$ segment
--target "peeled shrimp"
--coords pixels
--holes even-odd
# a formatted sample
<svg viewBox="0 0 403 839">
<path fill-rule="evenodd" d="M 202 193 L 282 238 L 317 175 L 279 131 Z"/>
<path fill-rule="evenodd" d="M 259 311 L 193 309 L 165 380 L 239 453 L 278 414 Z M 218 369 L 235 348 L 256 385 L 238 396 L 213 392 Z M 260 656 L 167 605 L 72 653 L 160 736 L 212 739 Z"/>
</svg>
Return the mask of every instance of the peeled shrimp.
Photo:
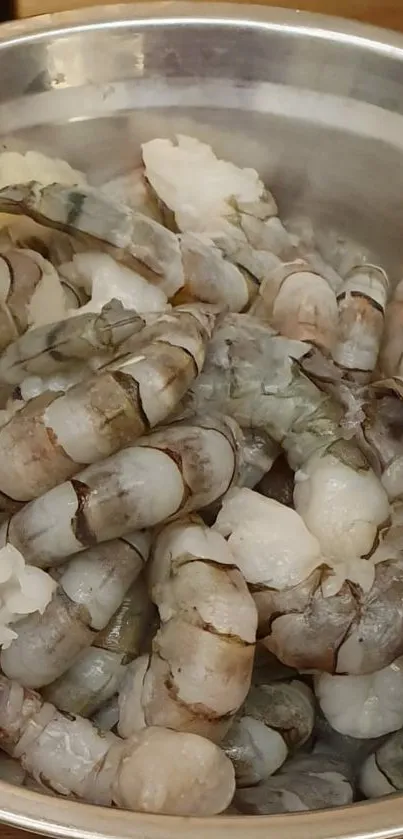
<svg viewBox="0 0 403 839">
<path fill-rule="evenodd" d="M 85 464 L 93 463 L 124 447 L 167 417 L 182 397 L 203 365 L 206 344 L 215 317 L 201 306 L 192 305 L 163 316 L 154 324 L 141 332 L 138 342 L 129 349 L 122 345 L 120 357 L 101 371 L 72 387 L 64 394 L 45 393 L 16 413 L 0 431 L 0 448 L 3 454 L 0 465 L 0 492 L 14 500 L 25 501 L 36 497 L 78 472 Z"/>
<path fill-rule="evenodd" d="M 399 658 L 387 667 L 368 675 L 354 676 L 334 676 L 324 673 L 317 676 L 315 680 L 315 691 L 323 712 L 334 729 L 343 734 L 358 738 L 375 738 L 403 727 L 403 659 Z"/>
<path fill-rule="evenodd" d="M 84 314 L 30 330 L 6 348 L 0 359 L 0 380 L 8 383 L 19 384 L 28 376 L 33 375 L 46 376 L 75 364 L 80 364 L 93 356 L 110 353 L 124 341 L 144 327 L 144 320 L 134 311 L 126 311 L 118 300 L 112 300 L 109 304 L 105 305 L 99 314 Z"/>
<path fill-rule="evenodd" d="M 128 448 L 107 459 L 89 467 L 70 481 L 61 484 L 25 506 L 0 529 L 0 542 L 23 545 L 29 562 L 40 567 L 47 567 L 100 542 L 120 537 L 132 531 L 156 525 L 175 515 L 203 508 L 224 494 L 232 484 L 237 472 L 236 428 L 232 421 L 211 421 L 207 419 L 194 424 L 179 423 L 157 431 L 141 439 L 136 446 Z"/>
<path fill-rule="evenodd" d="M 110 199 L 106 194 L 86 186 L 70 187 L 55 183 L 47 187 L 33 180 L 29 183 L 8 186 L 0 190 L 0 212 L 25 215 L 45 226 L 58 229 L 79 237 L 84 237 L 95 248 L 103 245 L 111 250 L 112 255 L 127 262 L 158 285 L 168 296 L 172 296 L 183 284 L 183 271 L 178 240 L 176 236 L 156 221 Z"/>
<path fill-rule="evenodd" d="M 147 725 L 159 725 L 200 734 L 219 741 L 230 726 L 234 715 L 246 697 L 250 684 L 253 662 L 257 620 L 252 598 L 223 538 L 198 521 L 190 518 L 170 524 L 157 535 L 149 576 L 151 595 L 159 610 L 161 626 L 153 641 L 152 654 L 138 660 L 120 695 L 119 733 L 125 737 Z"/>
<path fill-rule="evenodd" d="M 2 676 L 0 680 L 0 747 L 10 755 L 19 759 L 23 767 L 37 779 L 64 796 L 72 795 L 101 806 L 116 806 L 137 811 L 178 815 L 206 816 L 221 812 L 230 804 L 234 790 L 234 772 L 231 763 L 219 748 L 209 741 L 195 735 L 176 732 L 161 728 L 149 728 L 125 741 L 120 740 L 111 733 L 100 733 L 89 721 L 79 717 L 67 718 L 35 693 Z"/>
<path fill-rule="evenodd" d="M 313 272 L 309 265 L 301 259 L 282 265 L 271 273 L 260 285 L 258 297 L 251 311 L 257 316 L 267 320 L 274 329 L 289 338 L 312 343 L 324 350 L 330 351 L 336 339 L 338 316 L 336 296 L 326 280 L 318 274 Z"/>
<path fill-rule="evenodd" d="M 81 651 L 91 645 L 97 632 L 104 628 L 121 603 L 127 590 L 139 574 L 147 559 L 150 545 L 147 533 L 134 533 L 121 539 L 93 548 L 70 561 L 62 570 L 54 596 L 42 615 L 35 613 L 18 624 L 18 636 L 7 650 L 2 651 L 1 666 L 4 673 L 26 687 L 38 688 L 51 683 L 65 672 L 73 663 Z"/>
<path fill-rule="evenodd" d="M 112 617 L 105 629 L 97 634 L 91 647 L 84 650 L 76 659 L 70 668 L 54 682 L 48 686 L 44 694 L 46 699 L 54 704 L 58 709 L 67 713 L 78 714 L 86 717 L 91 716 L 106 702 L 116 695 L 118 688 L 124 677 L 130 662 L 140 654 L 143 639 L 152 614 L 152 606 L 149 600 L 144 579 L 140 576 L 125 596 L 121 605 Z"/>
<path fill-rule="evenodd" d="M 313 754 L 306 756 L 295 756 L 284 764 L 279 773 L 258 786 L 237 790 L 234 801 L 236 808 L 245 814 L 260 815 L 321 809 L 352 804 L 354 791 L 349 773 L 343 760 L 320 754 Z"/>
<path fill-rule="evenodd" d="M 350 381 L 367 382 L 377 363 L 384 328 L 385 310 L 389 285 L 388 278 L 383 269 L 377 266 L 366 264 L 351 270 L 338 294 L 339 316 L 338 335 L 336 344 L 333 350 L 333 358 Z"/>
</svg>

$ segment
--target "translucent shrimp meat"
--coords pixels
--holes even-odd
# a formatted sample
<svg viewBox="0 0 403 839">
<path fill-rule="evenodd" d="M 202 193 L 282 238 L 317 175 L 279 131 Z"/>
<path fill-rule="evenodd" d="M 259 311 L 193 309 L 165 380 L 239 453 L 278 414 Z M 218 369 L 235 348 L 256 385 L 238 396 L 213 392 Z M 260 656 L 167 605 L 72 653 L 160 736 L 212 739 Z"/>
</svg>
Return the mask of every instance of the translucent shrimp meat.
<svg viewBox="0 0 403 839">
<path fill-rule="evenodd" d="M 256 293 L 256 288 L 246 271 L 231 263 L 214 244 L 212 240 L 205 236 L 186 233 L 180 236 L 180 244 L 185 282 L 184 288 L 179 291 L 180 298 L 187 294 L 189 298 L 219 305 L 224 309 L 235 312 L 245 309 Z"/>
<path fill-rule="evenodd" d="M 310 738 L 314 727 L 315 717 L 315 700 L 311 689 L 304 683 L 296 678 L 289 682 L 281 681 L 256 685 L 251 686 L 242 711 L 248 716 L 263 723 L 268 727 L 280 733 L 289 750 L 294 751 L 304 745 Z"/>
<path fill-rule="evenodd" d="M 136 311 L 127 311 L 117 299 L 102 307 L 100 314 L 80 314 L 76 317 L 63 320 L 30 330 L 8 346 L 0 357 L 0 380 L 13 384 L 21 384 L 26 377 L 33 375 L 46 376 L 72 366 L 81 364 L 94 356 L 112 357 L 113 351 L 128 338 L 143 329 L 145 323 Z"/>
<path fill-rule="evenodd" d="M 13 639 L 17 638 L 19 629 L 18 622 L 26 616 L 33 613 L 36 615 L 44 613 L 52 597 L 56 584 L 48 574 L 38 569 L 26 564 L 24 556 L 10 544 L 0 548 L 0 646 L 4 649 L 12 643 Z"/>
<path fill-rule="evenodd" d="M 370 755 L 363 764 L 359 776 L 359 787 L 367 799 L 376 798 L 403 790 L 403 729 L 393 734 Z"/>
<path fill-rule="evenodd" d="M 323 712 L 333 728 L 343 734 L 358 738 L 375 738 L 403 727 L 403 659 L 398 659 L 389 666 L 371 674 L 358 676 L 334 676 L 324 673 L 315 677 L 315 692 Z"/>
<path fill-rule="evenodd" d="M 267 276 L 260 286 L 258 297 L 251 310 L 254 315 L 266 320 L 273 328 L 286 337 L 311 343 L 326 351 L 330 352 L 336 339 L 338 320 L 338 313 L 336 296 L 326 280 L 318 274 L 313 272 L 308 264 L 303 259 L 282 265 Z"/>
<path fill-rule="evenodd" d="M 94 251 L 75 254 L 70 262 L 60 265 L 59 272 L 62 281 L 68 281 L 71 287 L 79 293 L 83 291 L 90 301 L 80 308 L 78 314 L 89 312 L 100 312 L 105 305 L 113 298 L 119 300 L 126 309 L 135 309 L 138 314 L 161 313 L 168 308 L 166 295 L 160 287 L 154 285 L 134 270 L 118 262 L 106 253 Z"/>
<path fill-rule="evenodd" d="M 353 381 L 365 382 L 369 380 L 372 372 L 376 368 L 384 328 L 385 310 L 389 284 L 388 278 L 383 269 L 377 266 L 366 264 L 351 270 L 338 294 L 339 318 L 337 341 L 333 350 L 333 358 L 348 378 Z"/>
<path fill-rule="evenodd" d="M 218 159 L 210 146 L 193 138 L 178 134 L 176 145 L 168 139 L 154 139 L 142 145 L 142 153 L 146 176 L 158 197 L 174 214 L 176 225 L 180 231 L 204 233 L 213 236 L 221 231 L 237 234 L 233 223 L 237 218 L 239 205 L 254 208 L 259 219 L 261 213 L 268 218 L 278 213 L 275 203 L 271 195 L 264 190 L 264 186 L 256 171 L 252 169 L 242 169 L 229 162 Z M 239 230 L 240 239 L 244 238 Z"/>
<path fill-rule="evenodd" d="M 107 459 L 89 467 L 70 481 L 61 484 L 25 506 L 0 528 L 0 544 L 8 542 L 25 550 L 26 559 L 34 565 L 45 568 L 98 543 L 123 536 L 132 531 L 154 526 L 173 516 L 203 508 L 221 496 L 229 489 L 237 474 L 237 427 L 231 422 L 204 419 L 195 424 L 180 423 L 159 430 L 141 439 L 136 446 L 128 448 Z"/>
<path fill-rule="evenodd" d="M 237 790 L 234 800 L 235 807 L 243 813 L 251 815 L 261 815 L 322 809 L 350 804 L 353 800 L 354 791 L 347 768 L 342 760 L 319 754 L 314 754 L 307 756 L 295 756 L 284 764 L 279 773 L 258 786 Z"/>
<path fill-rule="evenodd" d="M 37 779 L 64 796 L 73 795 L 80 799 L 103 806 L 115 805 L 121 808 L 145 812 L 181 815 L 208 816 L 224 811 L 231 801 L 234 790 L 234 773 L 231 762 L 218 747 L 209 741 L 196 735 L 176 732 L 161 728 L 149 728 L 124 742 L 110 733 L 100 732 L 87 720 L 77 717 L 72 719 L 63 715 L 38 695 L 1 675 L 0 680 L 0 746 L 4 751 L 20 760 L 22 766 Z"/>
<path fill-rule="evenodd" d="M 95 462 L 119 450 L 162 421 L 172 412 L 203 365 L 206 345 L 215 315 L 200 306 L 193 305 L 162 316 L 157 322 L 140 333 L 138 342 L 129 349 L 122 345 L 120 357 L 104 369 L 71 388 L 64 394 L 46 393 L 32 401 L 0 429 L 0 448 L 3 454 L 0 466 L 0 491 L 13 500 L 27 501 L 38 496 L 75 474 L 86 464 Z"/>
<path fill-rule="evenodd" d="M 219 741 L 229 728 L 233 717 L 248 693 L 253 665 L 257 622 L 256 610 L 245 583 L 223 538 L 200 522 L 190 518 L 169 524 L 157 537 L 149 573 L 151 595 L 159 610 L 161 626 L 153 641 L 151 655 L 143 657 L 133 669 L 131 678 L 125 681 L 119 700 L 120 706 L 119 733 L 125 737 L 147 725 L 160 725 L 183 731 L 191 731 Z"/>
<path fill-rule="evenodd" d="M 35 181 L 8 186 L 0 190 L 0 212 L 26 215 L 43 226 L 58 229 L 85 240 L 95 250 L 103 247 L 120 260 L 126 262 L 160 287 L 168 297 L 173 296 L 183 284 L 183 272 L 178 239 L 173 233 L 151 218 L 113 201 L 104 193 L 87 186 L 71 187 L 57 183 L 47 186 Z"/>
<path fill-rule="evenodd" d="M 40 688 L 60 677 L 73 663 L 81 651 L 90 646 L 94 640 L 96 633 L 104 628 L 121 603 L 127 590 L 138 576 L 148 557 L 150 541 L 146 533 L 132 533 L 123 540 L 117 540 L 95 547 L 74 558 L 63 567 L 53 598 L 41 616 L 35 613 L 19 623 L 18 636 L 2 654 L 1 666 L 4 673 L 26 687 Z"/>
<path fill-rule="evenodd" d="M 105 703 L 117 694 L 118 689 L 126 674 L 130 662 L 140 654 L 144 637 L 152 615 L 152 605 L 149 599 L 144 579 L 141 575 L 135 582 L 125 596 L 121 605 L 114 614 L 105 628 L 97 634 L 91 646 L 83 651 L 68 670 L 41 693 L 61 711 L 86 717 L 91 716 Z M 117 711 L 116 723 L 119 715 Z"/>
</svg>

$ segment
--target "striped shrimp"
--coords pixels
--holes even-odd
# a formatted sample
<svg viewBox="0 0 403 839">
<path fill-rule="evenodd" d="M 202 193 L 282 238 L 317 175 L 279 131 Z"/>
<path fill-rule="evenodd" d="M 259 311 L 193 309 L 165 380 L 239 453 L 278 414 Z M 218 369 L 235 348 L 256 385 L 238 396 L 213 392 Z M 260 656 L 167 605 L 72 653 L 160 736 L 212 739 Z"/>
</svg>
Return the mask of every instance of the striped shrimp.
<svg viewBox="0 0 403 839">
<path fill-rule="evenodd" d="M 265 320 L 281 334 L 289 338 L 311 343 L 328 352 L 332 350 L 336 339 L 338 320 L 338 315 L 336 295 L 325 278 L 314 272 L 307 262 L 301 259 L 281 265 L 278 269 L 271 272 L 260 285 L 258 297 L 250 310 L 252 314 Z"/>
<path fill-rule="evenodd" d="M 109 359 L 118 346 L 134 334 L 140 331 L 145 325 L 144 320 L 134 311 L 126 311 L 118 300 L 113 300 L 103 307 L 100 314 L 79 314 L 73 317 L 32 329 L 27 332 L 7 347 L 0 358 L 0 381 L 16 385 L 22 383 L 26 377 L 34 375 L 45 376 L 82 364 L 97 355 Z"/>
<path fill-rule="evenodd" d="M 46 186 L 34 181 L 26 184 L 11 185 L 0 190 L 0 211 L 29 217 L 43 226 L 62 230 L 86 241 L 93 250 L 105 249 L 120 260 L 126 262 L 156 284 L 170 297 L 184 285 L 183 270 L 178 239 L 175 235 L 153 219 L 114 201 L 101 191 L 86 186 L 74 187 L 56 183 Z"/>
<path fill-rule="evenodd" d="M 339 319 L 337 340 L 333 352 L 333 359 L 341 369 L 345 377 L 351 381 L 363 384 L 369 381 L 377 363 L 384 329 L 385 313 L 389 284 L 388 278 L 383 269 L 377 266 L 366 264 L 351 270 L 338 294 Z"/>
<path fill-rule="evenodd" d="M 250 316 L 233 314 L 224 319 L 215 331 L 204 370 L 193 388 L 193 397 L 197 411 L 212 410 L 213 406 L 234 417 L 242 427 L 261 428 L 284 447 L 291 467 L 296 470 L 294 496 L 295 508 L 332 562 L 354 562 L 370 554 L 375 545 L 379 528 L 389 519 L 389 502 L 383 486 L 354 440 L 344 440 L 342 424 L 343 409 L 330 395 L 320 389 L 303 371 L 304 358 L 311 352 L 306 344 L 275 335 Z"/>
<path fill-rule="evenodd" d="M 122 603 L 103 630 L 97 634 L 91 646 L 83 651 L 68 670 L 41 693 L 61 711 L 87 717 L 91 716 L 115 695 L 127 671 L 130 662 L 140 655 L 145 634 L 152 615 L 152 605 L 149 599 L 144 579 L 140 575 L 125 596 Z"/>
<path fill-rule="evenodd" d="M 65 716 L 34 692 L 1 675 L 0 680 L 0 747 L 12 757 L 18 758 L 23 768 L 42 784 L 64 796 L 70 796 L 103 806 L 115 805 L 121 808 L 145 812 L 179 815 L 209 816 L 224 811 L 231 801 L 234 791 L 234 772 L 231 762 L 215 744 L 197 735 L 157 728 L 149 728 L 125 741 L 110 733 L 99 732 L 89 720 Z"/>
<path fill-rule="evenodd" d="M 19 510 L 8 522 L 3 524 L 0 533 L 0 544 L 8 542 L 15 546 L 24 545 L 24 555 L 31 564 L 45 568 L 58 563 L 63 559 L 101 542 L 121 537 L 132 531 L 154 526 L 171 517 L 205 507 L 226 493 L 236 477 L 238 461 L 237 450 L 237 427 L 232 420 L 224 421 L 203 419 L 193 423 L 177 423 L 156 431 L 138 441 L 137 445 L 125 449 L 105 460 L 90 466 L 71 480 L 61 484 Z"/>
<path fill-rule="evenodd" d="M 166 526 L 157 536 L 149 576 L 151 595 L 159 610 L 161 626 L 153 641 L 151 654 L 138 659 L 129 677 L 124 683 L 119 697 L 120 713 L 118 731 L 125 738 L 147 726 L 159 725 L 182 731 L 189 731 L 219 741 L 228 730 L 234 716 L 248 694 L 253 664 L 257 621 L 256 610 L 245 583 L 223 538 L 196 519 L 187 518 Z"/>
<path fill-rule="evenodd" d="M 293 750 L 304 744 L 312 734 L 315 717 L 314 697 L 310 689 L 302 682 L 295 680 L 290 682 L 278 682 L 251 687 L 244 705 L 221 745 L 234 764 L 237 787 L 249 787 L 262 782 L 279 769 L 286 759 L 289 749 Z"/>
<path fill-rule="evenodd" d="M 4 673 L 26 687 L 39 688 L 52 682 L 68 670 L 79 654 L 93 643 L 98 632 L 104 628 L 121 603 L 129 586 L 136 580 L 148 557 L 150 542 L 148 534 L 139 532 L 85 551 L 62 567 L 56 591 L 43 614 L 34 613 L 18 623 L 18 636 L 1 655 L 1 666 Z"/>
<path fill-rule="evenodd" d="M 15 501 L 25 502 L 40 495 L 75 474 L 87 464 L 96 462 L 129 444 L 163 420 L 171 413 L 201 369 L 204 361 L 205 349 L 214 318 L 211 312 L 200 306 L 192 305 L 162 316 L 157 322 L 143 330 L 130 347 L 121 344 L 121 354 L 118 359 L 81 383 L 76 384 L 63 394 L 47 392 L 30 402 L 13 416 L 0 430 L 0 449 L 3 454 L 0 465 L 0 492 Z"/>
</svg>

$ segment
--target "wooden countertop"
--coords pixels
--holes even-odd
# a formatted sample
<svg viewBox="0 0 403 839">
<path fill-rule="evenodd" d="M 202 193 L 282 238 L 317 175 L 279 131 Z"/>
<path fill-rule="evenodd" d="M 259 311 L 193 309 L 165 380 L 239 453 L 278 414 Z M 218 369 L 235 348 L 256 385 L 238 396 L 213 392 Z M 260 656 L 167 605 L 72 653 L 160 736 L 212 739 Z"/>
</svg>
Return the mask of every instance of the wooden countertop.
<svg viewBox="0 0 403 839">
<path fill-rule="evenodd" d="M 348 17 L 386 27 L 397 29 L 403 31 L 403 0 L 274 0 L 270 3 L 265 0 L 259 1 L 268 5 L 274 5 L 286 8 L 297 8 L 304 10 L 319 12 Z M 85 6 L 95 5 L 101 0 L 15 0 L 16 9 L 19 16 L 24 17 L 36 14 L 81 8 Z"/>
</svg>

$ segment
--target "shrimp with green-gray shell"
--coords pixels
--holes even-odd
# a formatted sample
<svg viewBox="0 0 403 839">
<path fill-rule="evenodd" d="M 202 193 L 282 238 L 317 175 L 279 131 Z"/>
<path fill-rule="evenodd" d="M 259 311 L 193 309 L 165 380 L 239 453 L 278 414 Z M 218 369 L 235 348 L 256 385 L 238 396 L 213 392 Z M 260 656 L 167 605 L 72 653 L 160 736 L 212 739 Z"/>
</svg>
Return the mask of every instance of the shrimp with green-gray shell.
<svg viewBox="0 0 403 839">
<path fill-rule="evenodd" d="M 126 310 L 117 299 L 105 305 L 99 314 L 93 313 L 83 314 L 29 330 L 5 349 L 0 359 L 0 381 L 15 385 L 22 383 L 25 378 L 33 375 L 46 376 L 75 365 L 81 365 L 94 356 L 104 357 L 105 361 L 112 359 L 113 354 L 124 341 L 144 328 L 145 322 L 136 312 Z"/>
<path fill-rule="evenodd" d="M 161 625 L 153 640 L 151 653 L 138 659 L 124 683 L 120 695 L 119 733 L 125 737 L 149 725 L 160 725 L 182 731 L 190 731 L 219 741 L 228 730 L 235 714 L 244 701 L 249 689 L 254 658 L 257 618 L 255 606 L 244 580 L 224 539 L 197 519 L 190 517 L 169 524 L 157 535 L 149 571 L 149 581 L 151 596 L 159 611 Z"/>
<path fill-rule="evenodd" d="M 34 692 L 1 675 L 0 680 L 0 747 L 12 757 L 17 757 L 23 768 L 37 780 L 64 796 L 73 796 L 101 806 L 115 806 L 136 811 L 180 815 L 208 816 L 221 812 L 229 805 L 234 793 L 234 771 L 231 763 L 219 748 L 210 741 L 199 736 L 156 727 L 147 729 L 125 741 L 108 732 L 99 732 L 89 720 L 64 715 Z"/>
<path fill-rule="evenodd" d="M 262 782 L 279 769 L 286 759 L 289 750 L 293 751 L 303 745 L 312 735 L 315 717 L 315 705 L 312 691 L 302 682 L 294 680 L 288 683 L 279 681 L 251 686 L 245 702 L 237 718 L 221 744 L 223 749 L 234 763 L 237 787 L 248 787 Z"/>
<path fill-rule="evenodd" d="M 225 494 L 236 478 L 238 466 L 238 428 L 234 420 L 204 419 L 163 427 L 107 459 L 92 465 L 72 479 L 61 484 L 26 505 L 0 528 L 0 545 L 9 542 L 19 549 L 30 564 L 47 568 L 87 548 L 106 541 L 124 536 L 128 533 L 161 524 L 171 517 L 202 509 Z"/>
<path fill-rule="evenodd" d="M 403 787 L 403 728 L 388 737 L 382 744 L 369 755 L 361 766 L 358 782 L 361 791 L 367 799 L 371 799 L 402 791 Z"/>
<path fill-rule="evenodd" d="M 261 815 L 312 810 L 349 805 L 354 799 L 354 784 L 349 767 L 341 757 L 314 752 L 310 755 L 294 755 L 283 765 L 278 773 L 257 786 L 237 789 L 233 803 L 239 812 L 251 815 Z"/>
<path fill-rule="evenodd" d="M 146 532 L 135 532 L 122 539 L 117 539 L 92 548 L 73 558 L 61 568 L 56 591 L 42 615 L 36 612 L 18 623 L 18 636 L 1 655 L 1 666 L 4 673 L 11 678 L 16 679 L 25 687 L 41 688 L 57 679 L 71 667 L 79 654 L 93 643 L 99 632 L 103 630 L 121 604 L 127 590 L 139 575 L 147 560 L 150 547 L 150 538 Z"/>
<path fill-rule="evenodd" d="M 110 252 L 112 256 L 138 270 L 146 279 L 150 279 L 170 297 L 183 285 L 183 270 L 178 238 L 175 234 L 153 219 L 111 199 L 104 192 L 86 186 L 72 187 L 57 183 L 47 186 L 34 181 L 26 184 L 11 185 L 0 190 L 0 212 L 27 216 L 42 225 L 64 231 L 86 242 L 93 250 L 104 249 Z"/>
<path fill-rule="evenodd" d="M 368 264 L 364 264 L 351 269 L 337 295 L 339 312 L 337 340 L 332 351 L 333 357 L 346 378 L 353 382 L 364 383 L 369 381 L 377 363 L 384 331 L 385 315 L 389 285 L 388 277 L 381 267 Z"/>
<path fill-rule="evenodd" d="M 91 646 L 81 652 L 68 670 L 42 692 L 47 701 L 51 702 L 61 711 L 86 717 L 92 716 L 106 703 L 116 695 L 130 662 L 140 655 L 145 634 L 152 617 L 153 607 L 149 599 L 143 575 L 140 575 L 126 594 L 120 606 L 110 619 L 106 627 L 95 636 Z"/>
<path fill-rule="evenodd" d="M 294 496 L 295 507 L 312 534 L 318 539 L 323 553 L 330 554 L 330 559 L 342 563 L 346 556 L 359 559 L 371 553 L 377 538 L 378 530 L 389 518 L 389 501 L 381 482 L 354 440 L 345 440 L 341 423 L 344 409 L 322 390 L 303 372 L 304 358 L 311 354 L 308 344 L 278 336 L 251 316 L 232 314 L 223 319 L 217 327 L 210 345 L 204 370 L 193 388 L 193 399 L 198 411 L 215 408 L 233 416 L 242 427 L 261 428 L 283 447 L 292 468 L 296 470 Z"/>
<path fill-rule="evenodd" d="M 99 461 L 129 444 L 161 422 L 171 413 L 203 366 L 205 351 L 214 321 L 214 315 L 207 306 L 191 305 L 161 316 L 156 322 L 121 344 L 119 358 L 62 394 L 48 392 L 32 400 L 0 429 L 0 448 L 3 454 L 0 466 L 0 492 L 13 500 L 25 502 L 40 495 L 74 475 L 87 464 Z"/>
</svg>

